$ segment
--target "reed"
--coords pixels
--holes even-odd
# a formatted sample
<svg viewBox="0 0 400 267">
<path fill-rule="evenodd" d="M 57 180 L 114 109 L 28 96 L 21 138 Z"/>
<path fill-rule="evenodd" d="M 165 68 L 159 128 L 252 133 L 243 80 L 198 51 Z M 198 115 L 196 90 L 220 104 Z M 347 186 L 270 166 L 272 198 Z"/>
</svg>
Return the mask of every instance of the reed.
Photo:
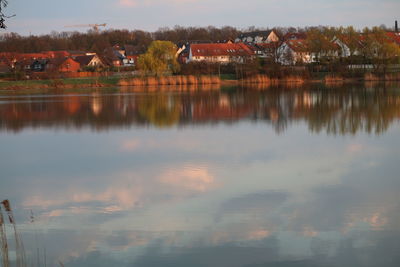
<svg viewBox="0 0 400 267">
<path fill-rule="evenodd" d="M 135 78 L 131 79 L 131 85 L 134 86 L 141 86 L 145 85 L 144 79 L 140 78 Z"/>
<path fill-rule="evenodd" d="M 384 78 L 385 78 L 385 81 L 399 81 L 400 79 L 400 73 L 393 73 L 389 74 L 386 74 Z"/>
<path fill-rule="evenodd" d="M 145 80 L 145 85 L 149 86 L 153 86 L 158 85 L 158 80 L 154 77 L 147 77 Z"/>
<path fill-rule="evenodd" d="M 182 76 L 175 76 L 176 81 L 176 85 L 182 85 L 183 84 L 182 81 Z"/>
<path fill-rule="evenodd" d="M 248 77 L 242 80 L 241 82 L 245 84 L 270 84 L 271 82 L 270 78 L 268 76 L 264 75 L 253 75 L 255 76 Z"/>
<path fill-rule="evenodd" d="M 325 76 L 324 80 L 326 84 L 337 83 L 342 83 L 344 81 L 343 77 L 335 75 L 328 75 L 326 76 Z"/>
<path fill-rule="evenodd" d="M 188 76 L 187 77 L 187 84 L 197 84 L 197 78 L 195 76 L 191 75 L 190 75 Z"/>
<path fill-rule="evenodd" d="M 3 200 L 1 203 L 3 206 L 5 210 L 9 220 L 9 223 L 13 226 L 15 243 L 16 249 L 15 247 L 16 253 L 16 266 L 19 267 L 26 267 L 25 254 L 24 246 L 20 237 L 18 233 L 15 220 L 12 209 L 11 208 L 10 202 L 7 200 Z"/>
<path fill-rule="evenodd" d="M 364 76 L 364 80 L 367 81 L 378 81 L 380 80 L 379 77 L 371 73 L 366 73 Z"/>
<path fill-rule="evenodd" d="M 167 79 L 165 77 L 161 76 L 162 77 L 158 77 L 158 81 L 159 85 L 167 85 L 168 83 Z"/>
<path fill-rule="evenodd" d="M 130 85 L 129 81 L 125 79 L 122 79 L 118 81 L 118 86 L 129 86 Z"/>
<path fill-rule="evenodd" d="M 4 267 L 8 267 L 9 265 L 9 264 L 8 245 L 7 240 L 5 225 L 5 221 L 3 215 L 1 205 L 0 208 L 0 242 L 1 250 L 2 266 Z"/>
<path fill-rule="evenodd" d="M 214 84 L 220 84 L 221 83 L 221 79 L 220 78 L 216 76 L 212 76 L 211 79 L 211 83 Z"/>
<path fill-rule="evenodd" d="M 304 83 L 304 79 L 303 78 L 299 76 L 292 75 L 290 76 L 285 77 L 282 81 L 286 83 L 292 83 L 299 84 Z"/>
<path fill-rule="evenodd" d="M 166 77 L 167 80 L 169 85 L 176 85 L 177 84 L 177 80 L 176 79 L 174 76 L 170 76 Z"/>
<path fill-rule="evenodd" d="M 188 83 L 188 77 L 186 76 L 181 76 L 180 81 L 181 79 L 181 84 L 183 85 L 187 85 Z"/>
<path fill-rule="evenodd" d="M 203 85 L 206 84 L 210 84 L 211 82 L 211 81 L 210 77 L 206 76 L 202 76 L 198 77 L 198 83 Z"/>
</svg>

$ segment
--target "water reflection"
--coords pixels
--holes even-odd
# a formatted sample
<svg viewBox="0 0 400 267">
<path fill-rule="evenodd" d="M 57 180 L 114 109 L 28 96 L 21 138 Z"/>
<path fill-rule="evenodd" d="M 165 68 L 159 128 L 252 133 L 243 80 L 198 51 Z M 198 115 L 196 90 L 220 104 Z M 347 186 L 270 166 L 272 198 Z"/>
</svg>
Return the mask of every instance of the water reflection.
<svg viewBox="0 0 400 267">
<path fill-rule="evenodd" d="M 0 96 L 0 130 L 17 132 L 29 127 L 82 128 L 87 127 L 97 131 L 101 131 L 117 127 L 125 127 L 151 125 L 157 127 L 172 127 L 177 126 L 213 124 L 220 122 L 234 123 L 239 121 L 248 120 L 270 124 L 278 132 L 283 132 L 293 123 L 297 121 L 305 121 L 312 132 L 326 132 L 330 134 L 354 134 L 360 131 L 377 134 L 385 132 L 393 121 L 399 119 L 400 115 L 399 107 L 400 101 L 400 90 L 379 88 L 373 89 L 359 85 L 332 89 L 326 88 L 318 88 L 258 91 L 254 90 L 235 90 L 223 93 L 214 91 L 183 93 L 128 93 L 109 93 L 45 95 L 23 96 Z"/>
<path fill-rule="evenodd" d="M 15 96 L 2 96 L 0 107 L 1 128 L 0 137 L 0 198 L 11 200 L 27 252 L 28 265 L 37 264 L 37 251 L 46 255 L 47 266 L 56 266 L 60 261 L 66 266 L 236 266 L 240 267 L 279 266 L 400 266 L 400 200 L 398 196 L 400 185 L 398 160 L 400 147 L 399 98 L 397 89 L 369 89 L 355 87 L 342 89 L 312 88 L 283 90 L 174 93 L 105 93 Z M 29 219 L 30 209 L 36 214 L 34 223 Z M 44 256 L 38 260 L 44 265 Z"/>
</svg>

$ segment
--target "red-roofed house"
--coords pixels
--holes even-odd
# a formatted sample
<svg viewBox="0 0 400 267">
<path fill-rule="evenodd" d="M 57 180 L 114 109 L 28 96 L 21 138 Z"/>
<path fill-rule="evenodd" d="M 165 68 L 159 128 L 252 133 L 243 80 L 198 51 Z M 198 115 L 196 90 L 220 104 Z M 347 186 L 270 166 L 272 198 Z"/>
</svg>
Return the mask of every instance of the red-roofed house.
<svg viewBox="0 0 400 267">
<path fill-rule="evenodd" d="M 207 44 L 194 44 L 190 45 L 189 57 L 187 62 L 198 62 L 203 61 L 217 63 L 231 63 L 229 62 L 243 63 L 250 59 L 254 58 L 254 53 L 246 44 L 242 43 L 211 43 Z"/>
<path fill-rule="evenodd" d="M 80 68 L 80 63 L 77 62 L 71 58 L 54 58 L 49 60 L 46 66 L 46 71 L 53 72 L 77 72 Z"/>
<path fill-rule="evenodd" d="M 398 32 L 387 32 L 386 34 L 389 39 L 395 43 L 400 46 L 400 33 Z"/>
</svg>

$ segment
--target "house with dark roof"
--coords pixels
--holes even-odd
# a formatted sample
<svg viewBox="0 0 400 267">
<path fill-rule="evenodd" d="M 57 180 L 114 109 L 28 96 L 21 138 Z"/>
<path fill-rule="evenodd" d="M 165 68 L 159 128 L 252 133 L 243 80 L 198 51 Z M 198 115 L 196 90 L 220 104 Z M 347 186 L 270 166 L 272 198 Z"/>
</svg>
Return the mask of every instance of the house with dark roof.
<svg viewBox="0 0 400 267">
<path fill-rule="evenodd" d="M 243 63 L 253 58 L 254 58 L 254 53 L 246 44 L 242 43 L 213 43 L 209 44 L 190 44 L 189 55 L 187 62 L 200 62 L 202 61 L 216 63 L 221 63 L 226 64 L 232 62 L 239 63 Z"/>
<path fill-rule="evenodd" d="M 273 30 L 270 30 L 266 31 L 258 31 L 243 33 L 236 38 L 235 41 L 237 43 L 239 42 L 256 44 L 261 43 L 263 43 L 278 42 L 280 39 L 277 33 Z"/>
<path fill-rule="evenodd" d="M 93 55 L 88 55 L 78 56 L 74 57 L 74 60 L 80 64 L 81 69 L 85 68 L 86 67 L 91 67 L 95 68 L 104 67 L 105 65 L 99 57 L 95 54 Z"/>
<path fill-rule="evenodd" d="M 286 33 L 283 37 L 283 41 L 294 40 L 303 40 L 307 38 L 307 34 L 304 32 L 288 32 L 290 33 Z"/>
</svg>

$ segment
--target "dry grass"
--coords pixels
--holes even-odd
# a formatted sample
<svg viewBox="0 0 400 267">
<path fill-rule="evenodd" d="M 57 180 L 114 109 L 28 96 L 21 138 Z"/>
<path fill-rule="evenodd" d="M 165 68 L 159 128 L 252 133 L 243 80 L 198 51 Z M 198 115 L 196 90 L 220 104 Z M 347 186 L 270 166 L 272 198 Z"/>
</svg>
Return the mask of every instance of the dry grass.
<svg viewBox="0 0 400 267">
<path fill-rule="evenodd" d="M 281 80 L 286 83 L 291 83 L 300 84 L 304 83 L 304 79 L 302 77 L 298 76 L 288 76 Z"/>
<path fill-rule="evenodd" d="M 368 73 L 364 75 L 364 80 L 367 81 L 378 81 L 380 80 L 379 77 L 371 73 Z"/>
<path fill-rule="evenodd" d="M 271 80 L 268 76 L 264 75 L 254 75 L 254 76 L 246 78 L 242 80 L 242 83 L 247 84 L 271 84 Z"/>
<path fill-rule="evenodd" d="M 324 80 L 326 84 L 343 83 L 344 81 L 343 77 L 335 75 L 327 75 L 324 79 Z"/>
<path fill-rule="evenodd" d="M 195 76 L 191 75 L 190 75 L 188 76 L 187 77 L 187 84 L 197 84 L 197 78 Z"/>
<path fill-rule="evenodd" d="M 386 74 L 385 77 L 385 81 L 400 81 L 400 73 L 394 73 L 390 74 Z"/>
<path fill-rule="evenodd" d="M 147 77 L 145 80 L 145 85 L 150 86 L 154 86 L 159 84 L 158 81 L 159 80 L 154 77 Z"/>
</svg>

